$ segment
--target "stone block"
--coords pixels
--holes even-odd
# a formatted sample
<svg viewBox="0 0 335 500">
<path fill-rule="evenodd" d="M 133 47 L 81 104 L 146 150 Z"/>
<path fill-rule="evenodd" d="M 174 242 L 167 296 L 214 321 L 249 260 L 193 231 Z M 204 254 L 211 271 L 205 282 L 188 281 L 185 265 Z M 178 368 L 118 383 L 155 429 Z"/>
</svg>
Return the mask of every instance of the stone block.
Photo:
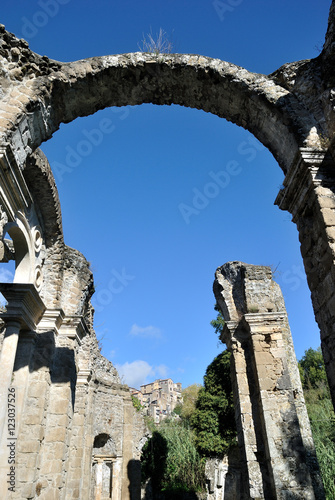
<svg viewBox="0 0 335 500">
<path fill-rule="evenodd" d="M 17 470 L 17 479 L 21 482 L 33 482 L 35 478 L 35 475 L 37 471 L 35 469 L 31 469 L 24 467 L 18 467 Z"/>
<path fill-rule="evenodd" d="M 20 436 L 20 440 L 23 436 L 29 436 L 30 439 L 35 439 L 41 441 L 43 440 L 44 434 L 44 425 L 40 425 L 36 424 L 38 425 L 25 425 L 24 430 Z"/>
<path fill-rule="evenodd" d="M 69 407 L 69 403 L 70 403 L 68 399 L 64 399 L 56 400 L 58 399 L 54 399 L 50 401 L 49 410 L 51 413 L 63 415 L 68 413 Z"/>
<path fill-rule="evenodd" d="M 34 381 L 33 383 L 29 385 L 28 393 L 28 397 L 41 398 L 43 397 L 43 393 L 44 395 L 47 388 L 49 386 L 44 382 L 39 381 L 39 382 Z"/>
<path fill-rule="evenodd" d="M 37 460 L 38 454 L 36 453 L 31 453 L 27 452 L 29 453 L 20 453 L 19 460 L 20 467 L 31 468 L 37 468 Z"/>
<path fill-rule="evenodd" d="M 44 416 L 44 408 L 35 408 L 37 409 L 27 411 L 23 418 L 24 418 L 24 423 L 27 425 L 37 425 L 42 423 Z"/>
<path fill-rule="evenodd" d="M 52 460 L 52 459 L 57 460 L 57 459 L 62 460 L 64 459 L 65 451 L 65 447 L 64 443 L 57 442 L 53 442 L 45 445 L 45 449 L 44 451 L 46 455 L 46 457 Z"/>
<path fill-rule="evenodd" d="M 19 440 L 18 443 L 18 451 L 22 453 L 35 453 L 39 451 L 40 447 L 40 441 L 38 440 L 25 439 L 23 440 Z"/>
<path fill-rule="evenodd" d="M 46 490 L 42 490 L 40 495 L 38 498 L 38 500 L 60 500 L 61 498 L 61 491 L 57 488 L 52 487 L 48 487 Z"/>
<path fill-rule="evenodd" d="M 51 473 L 52 475 L 63 472 L 62 471 L 62 460 L 53 459 L 49 459 L 48 460 L 46 456 L 44 456 L 41 464 L 41 468 L 40 471 L 41 477 L 50 475 Z"/>
<path fill-rule="evenodd" d="M 335 200 L 334 196 L 330 197 L 331 196 L 319 196 L 318 199 L 319 204 L 322 209 L 326 208 L 331 209 L 335 209 Z"/>
<path fill-rule="evenodd" d="M 34 498 L 35 496 L 35 489 L 34 485 L 30 483 L 25 483 L 27 484 L 20 484 L 18 487 L 19 495 L 17 498 L 23 499 L 27 499 Z"/>
<path fill-rule="evenodd" d="M 255 352 L 255 359 L 257 364 L 260 365 L 272 365 L 274 361 L 274 359 L 272 355 L 268 352 L 263 352 L 265 351 L 261 352 Z"/>
<path fill-rule="evenodd" d="M 321 211 L 321 213 L 325 226 L 335 226 L 335 210 L 328 208 L 322 208 Z"/>
<path fill-rule="evenodd" d="M 75 426 L 84 426 L 85 422 L 85 416 L 77 413 L 76 412 L 73 416 L 72 425 Z"/>
<path fill-rule="evenodd" d="M 45 436 L 45 442 L 55 442 L 60 441 L 58 442 L 63 442 L 65 441 L 66 433 L 66 428 L 62 427 L 56 427 L 54 428 L 48 429 L 48 431 Z"/>
<path fill-rule="evenodd" d="M 82 478 L 82 467 L 78 468 L 69 470 L 69 480 L 67 484 L 68 487 L 71 488 L 77 488 Z"/>
<path fill-rule="evenodd" d="M 59 415 L 61 414 L 50 414 L 49 412 L 48 417 L 48 428 L 57 427 L 63 427 L 67 428 L 69 423 L 69 418 L 67 414 Z"/>
<path fill-rule="evenodd" d="M 284 348 L 282 347 L 278 347 L 274 348 L 271 348 L 270 353 L 271 351 L 271 355 L 275 358 L 279 358 L 284 359 L 286 356 L 286 352 Z"/>
<path fill-rule="evenodd" d="M 335 241 L 335 227 L 333 226 L 329 226 L 327 227 L 326 228 L 326 234 L 330 241 Z"/>
<path fill-rule="evenodd" d="M 71 469 L 71 474 L 75 472 L 77 468 L 81 470 L 80 471 L 82 474 L 83 457 L 72 457 L 71 455 L 70 460 L 71 467 L 74 469 Z M 76 473 L 77 475 L 77 472 Z"/>
</svg>

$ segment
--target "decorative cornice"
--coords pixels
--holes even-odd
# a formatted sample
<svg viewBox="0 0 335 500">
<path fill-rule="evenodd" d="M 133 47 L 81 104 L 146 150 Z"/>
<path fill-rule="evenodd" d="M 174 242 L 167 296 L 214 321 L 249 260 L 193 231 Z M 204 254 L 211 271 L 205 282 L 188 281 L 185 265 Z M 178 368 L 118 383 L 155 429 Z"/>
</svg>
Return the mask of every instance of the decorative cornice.
<svg viewBox="0 0 335 500">
<path fill-rule="evenodd" d="M 81 340 L 85 335 L 89 334 L 88 328 L 82 316 L 66 316 L 63 321 L 59 329 L 59 336 L 65 336 L 71 339 L 76 339 L 79 345 L 81 344 Z"/>
<path fill-rule="evenodd" d="M 278 320 L 283 321 L 287 316 L 286 312 L 284 311 L 281 311 L 277 312 L 255 313 L 248 313 L 244 315 L 244 320 L 249 324 L 255 324 L 260 323 L 264 324 L 268 322 L 273 322 Z"/>
<path fill-rule="evenodd" d="M 6 299 L 8 303 L 6 307 L 6 312 L 0 314 L 0 317 L 7 323 L 12 321 L 19 322 L 22 329 L 25 329 L 34 331 L 42 316 L 46 308 L 38 292 L 33 284 L 9 283 L 0 283 L 0 293 L 2 293 Z"/>
<path fill-rule="evenodd" d="M 85 385 L 91 380 L 92 376 L 92 370 L 90 369 L 79 369 L 78 373 L 77 374 L 77 385 Z"/>
<path fill-rule="evenodd" d="M 299 152 L 296 156 L 283 182 L 283 187 L 279 192 L 274 203 L 281 209 L 290 212 L 293 217 L 293 222 L 295 222 L 297 216 L 302 208 L 307 206 L 308 199 L 311 189 L 321 184 L 324 179 L 320 173 L 320 167 L 324 162 L 327 153 L 324 151 L 305 148 L 301 148 Z"/>
<path fill-rule="evenodd" d="M 46 309 L 41 320 L 40 321 L 38 327 L 38 333 L 46 332 L 49 331 L 53 331 L 57 336 L 64 319 L 65 315 L 64 311 L 61 309 Z"/>
</svg>

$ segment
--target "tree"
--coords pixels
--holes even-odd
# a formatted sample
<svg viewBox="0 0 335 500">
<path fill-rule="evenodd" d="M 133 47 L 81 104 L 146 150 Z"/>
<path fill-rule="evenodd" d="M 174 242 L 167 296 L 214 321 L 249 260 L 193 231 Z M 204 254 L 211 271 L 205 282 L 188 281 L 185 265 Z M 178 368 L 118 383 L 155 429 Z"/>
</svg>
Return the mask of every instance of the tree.
<svg viewBox="0 0 335 500">
<path fill-rule="evenodd" d="M 299 362 L 299 368 L 303 386 L 306 405 L 311 425 L 316 452 L 326 493 L 326 499 L 331 500 L 335 499 L 335 417 L 330 395 L 329 388 L 327 383 L 324 362 L 320 348 L 315 350 L 311 348 L 305 351 L 305 354 Z"/>
<path fill-rule="evenodd" d="M 191 425 L 195 433 L 195 437 L 197 446 L 202 455 L 209 456 L 223 456 L 235 440 L 236 436 L 236 428 L 234 414 L 234 408 L 230 372 L 230 353 L 226 350 L 218 355 L 207 368 L 204 378 L 204 387 L 200 389 L 196 404 L 196 408 L 190 419 Z"/>
<path fill-rule="evenodd" d="M 210 322 L 211 325 L 214 329 L 216 334 L 218 334 L 219 338 L 223 331 L 223 329 L 225 322 L 221 312 L 219 308 L 218 304 L 215 304 L 214 308 L 218 313 L 216 319 L 215 319 Z"/>
<path fill-rule="evenodd" d="M 179 414 L 184 421 L 188 422 L 194 412 L 196 403 L 198 396 L 200 390 L 202 386 L 201 384 L 193 384 L 182 390 L 183 403 L 179 409 L 178 404 L 175 409 L 175 413 Z"/>
<path fill-rule="evenodd" d="M 306 350 L 304 356 L 299 362 L 299 369 L 302 382 L 304 389 L 316 388 L 322 385 L 324 386 L 327 384 L 327 380 L 324 362 L 320 346 L 315 350 L 311 348 Z"/>
</svg>

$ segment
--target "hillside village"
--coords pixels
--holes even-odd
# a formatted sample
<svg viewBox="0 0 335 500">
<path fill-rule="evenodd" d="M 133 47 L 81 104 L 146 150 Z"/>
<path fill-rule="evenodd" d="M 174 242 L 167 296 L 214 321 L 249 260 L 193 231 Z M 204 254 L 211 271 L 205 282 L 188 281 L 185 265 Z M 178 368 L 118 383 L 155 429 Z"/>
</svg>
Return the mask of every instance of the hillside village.
<svg viewBox="0 0 335 500">
<path fill-rule="evenodd" d="M 130 387 L 131 395 L 137 398 L 146 411 L 147 415 L 151 417 L 157 423 L 158 423 L 168 416 L 170 416 L 177 405 L 182 403 L 182 383 L 174 383 L 172 379 L 168 378 L 169 379 L 156 379 L 154 382 L 140 386 L 140 390 Z"/>
</svg>

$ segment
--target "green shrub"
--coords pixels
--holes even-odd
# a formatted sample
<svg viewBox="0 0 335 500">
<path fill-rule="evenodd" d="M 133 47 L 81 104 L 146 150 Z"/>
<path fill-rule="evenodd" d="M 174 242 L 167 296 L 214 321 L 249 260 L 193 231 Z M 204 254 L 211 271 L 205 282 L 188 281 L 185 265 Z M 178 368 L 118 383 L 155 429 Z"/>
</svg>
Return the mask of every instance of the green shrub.
<svg viewBox="0 0 335 500">
<path fill-rule="evenodd" d="M 194 492 L 204 490 L 205 484 L 205 479 L 204 462 L 201 458 L 196 448 L 194 436 L 192 430 L 185 427 L 179 422 L 171 421 L 164 421 L 154 432 L 151 439 L 147 442 L 143 449 L 141 460 L 142 466 L 142 481 L 144 482 L 151 478 L 154 493 L 163 492 L 167 495 L 176 495 L 172 498 L 177 498 L 177 492 Z"/>
<path fill-rule="evenodd" d="M 326 375 L 324 363 L 320 347 L 316 351 L 311 348 L 306 351 L 304 356 L 299 362 L 299 368 L 304 390 L 305 401 L 310 421 L 316 451 L 327 500 L 335 500 L 335 416 L 330 394 L 329 387 L 326 380 Z"/>
<path fill-rule="evenodd" d="M 237 434 L 235 421 L 232 388 L 230 374 L 230 352 L 224 351 L 215 358 L 207 368 L 204 378 L 204 387 L 200 389 L 196 403 L 196 407 L 190 419 L 191 425 L 195 432 L 196 438 L 196 444 L 201 454 L 205 456 L 222 456 L 227 453 L 230 446 L 235 443 Z"/>
</svg>

